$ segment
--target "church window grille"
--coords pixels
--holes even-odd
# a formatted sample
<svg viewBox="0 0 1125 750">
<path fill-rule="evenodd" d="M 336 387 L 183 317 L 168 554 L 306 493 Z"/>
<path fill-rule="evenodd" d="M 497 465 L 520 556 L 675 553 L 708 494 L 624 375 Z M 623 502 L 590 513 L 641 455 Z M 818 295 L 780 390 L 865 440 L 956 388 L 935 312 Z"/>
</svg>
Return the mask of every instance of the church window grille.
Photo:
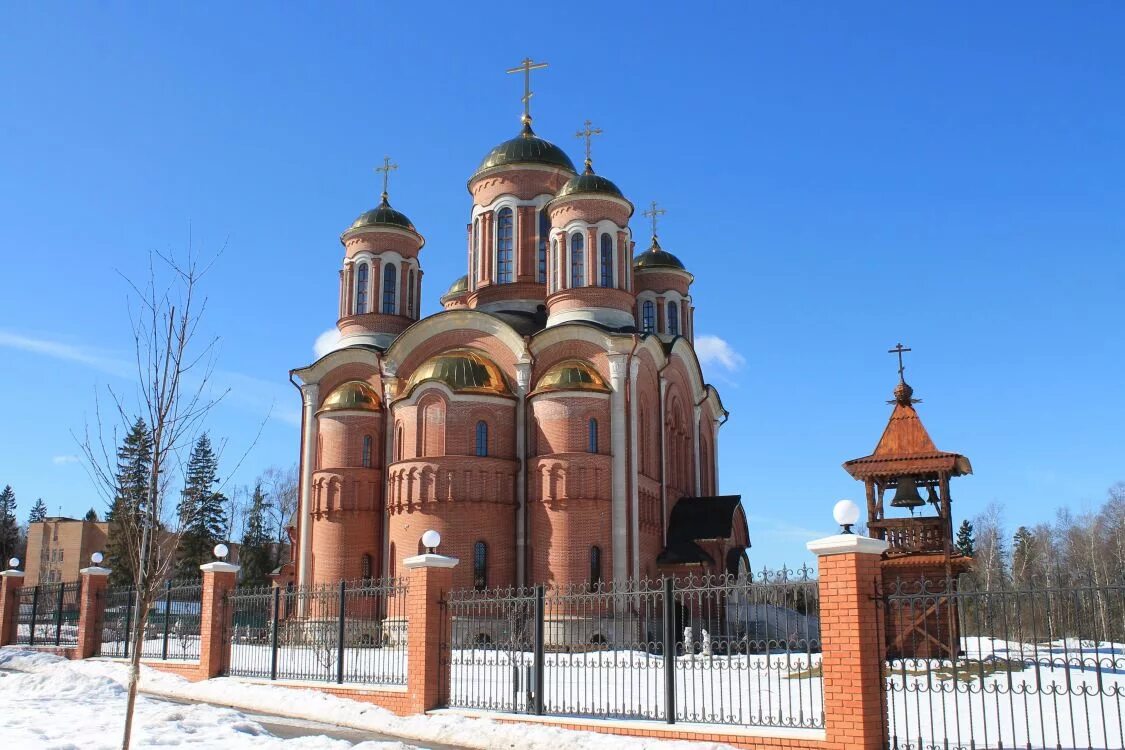
<svg viewBox="0 0 1125 750">
<path fill-rule="evenodd" d="M 642 330 L 646 333 L 653 333 L 655 330 L 655 305 L 653 301 L 647 299 L 642 306 Z"/>
<path fill-rule="evenodd" d="M 504 208 L 497 214 L 497 283 L 511 283 L 513 279 L 513 211 L 509 208 Z"/>
<path fill-rule="evenodd" d="M 412 268 L 409 272 L 409 278 L 407 294 L 408 294 L 407 311 L 408 315 L 412 317 L 416 316 L 415 303 L 415 273 Z"/>
<path fill-rule="evenodd" d="M 370 468 L 371 464 L 371 454 L 372 440 L 370 435 L 364 435 L 362 442 L 362 468 Z"/>
<path fill-rule="evenodd" d="M 539 211 L 539 238 L 538 251 L 537 282 L 543 284 L 547 282 L 547 254 L 548 236 L 550 232 L 550 221 L 547 215 L 546 211 Z"/>
<path fill-rule="evenodd" d="M 588 453 L 598 453 L 598 423 L 596 418 L 590 418 L 588 422 Z"/>
<path fill-rule="evenodd" d="M 578 233 L 574 233 L 571 237 L 571 288 L 577 288 L 583 286 L 585 282 L 584 251 L 584 239 L 582 234 Z"/>
<path fill-rule="evenodd" d="M 672 335 L 679 335 L 678 303 L 674 302 L 668 303 L 667 316 L 667 325 L 668 333 Z"/>
<path fill-rule="evenodd" d="M 355 310 L 355 314 L 363 314 L 367 312 L 368 290 L 368 263 L 360 263 L 358 266 L 356 276 L 357 281 Z"/>
<path fill-rule="evenodd" d="M 474 543 L 473 560 L 473 585 L 476 590 L 483 590 L 487 588 L 488 579 L 487 572 L 487 544 L 482 540 Z"/>
<path fill-rule="evenodd" d="M 479 457 L 488 457 L 488 423 L 482 420 L 477 422 L 475 432 L 475 455 Z"/>
<path fill-rule="evenodd" d="M 613 241 L 609 234 L 602 234 L 601 239 L 600 261 L 601 273 L 601 286 L 610 288 L 614 287 Z"/>
<path fill-rule="evenodd" d="M 384 267 L 383 292 L 383 299 L 382 310 L 383 314 L 391 315 L 395 315 L 396 299 L 396 292 L 397 270 L 395 264 L 389 263 Z"/>
<path fill-rule="evenodd" d="M 590 547 L 590 588 L 596 588 L 603 582 L 602 572 L 601 549 L 597 546 Z"/>
</svg>

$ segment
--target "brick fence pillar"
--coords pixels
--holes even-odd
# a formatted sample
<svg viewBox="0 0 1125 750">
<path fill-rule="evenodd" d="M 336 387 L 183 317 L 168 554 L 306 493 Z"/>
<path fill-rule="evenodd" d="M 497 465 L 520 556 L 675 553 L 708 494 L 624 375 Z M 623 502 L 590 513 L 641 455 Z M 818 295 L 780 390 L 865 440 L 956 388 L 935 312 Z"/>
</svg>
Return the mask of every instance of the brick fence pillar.
<svg viewBox="0 0 1125 750">
<path fill-rule="evenodd" d="M 19 607 L 19 591 L 23 584 L 24 574 L 21 570 L 4 570 L 0 575 L 0 646 L 5 646 L 14 643 L 16 637 L 17 621 L 17 615 Z"/>
<path fill-rule="evenodd" d="M 868 750 L 883 750 L 886 746 L 885 701 L 882 668 L 886 651 L 885 636 L 878 613 L 879 603 L 873 599 L 880 574 L 881 553 L 887 548 L 887 542 L 851 534 L 840 534 L 808 543 L 808 549 L 818 556 L 825 723 L 828 747 Z"/>
<path fill-rule="evenodd" d="M 111 570 L 97 566 L 93 566 L 79 570 L 81 577 L 77 647 L 73 658 L 84 659 L 97 655 L 101 641 L 102 617 L 105 606 L 105 592 Z"/>
<path fill-rule="evenodd" d="M 452 587 L 453 569 L 458 563 L 458 559 L 435 554 L 424 554 L 404 559 L 403 564 L 409 570 L 407 600 L 407 706 L 409 713 L 421 713 L 439 706 L 442 695 L 442 674 L 440 663 L 442 634 L 446 630 L 444 621 L 445 613 L 442 598 Z"/>
<path fill-rule="evenodd" d="M 207 679 L 220 675 L 226 666 L 229 650 L 227 635 L 230 629 L 231 611 L 225 605 L 226 594 L 237 585 L 238 565 L 224 562 L 213 562 L 199 566 L 203 573 L 200 630 L 200 678 Z"/>
</svg>

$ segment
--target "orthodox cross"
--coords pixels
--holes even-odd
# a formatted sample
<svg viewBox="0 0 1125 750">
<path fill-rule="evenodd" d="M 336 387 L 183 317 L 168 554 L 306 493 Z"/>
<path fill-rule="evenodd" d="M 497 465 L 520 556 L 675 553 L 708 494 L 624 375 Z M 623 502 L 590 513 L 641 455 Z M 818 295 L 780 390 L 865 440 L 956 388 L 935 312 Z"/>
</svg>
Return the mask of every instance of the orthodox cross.
<svg viewBox="0 0 1125 750">
<path fill-rule="evenodd" d="M 586 157 L 586 165 L 588 169 L 591 165 L 592 161 L 591 156 L 591 141 L 593 136 L 604 134 L 601 128 L 591 128 L 592 123 L 589 119 L 584 122 L 584 129 L 577 132 L 576 137 L 585 139 Z"/>
<path fill-rule="evenodd" d="M 549 67 L 547 62 L 534 63 L 529 56 L 521 62 L 520 66 L 505 71 L 510 74 L 523 72 L 525 81 L 523 101 L 524 109 L 522 120 L 525 123 L 531 123 L 530 108 L 530 101 L 533 94 L 530 84 L 531 78 L 531 71 Z"/>
<path fill-rule="evenodd" d="M 389 156 L 385 156 L 383 162 L 383 166 L 375 168 L 375 172 L 383 174 L 383 188 L 382 195 L 385 201 L 386 197 L 387 199 L 388 191 L 389 175 L 391 171 L 398 169 L 398 165 L 393 163 Z"/>
<path fill-rule="evenodd" d="M 903 346 L 900 341 L 896 346 L 897 347 L 888 350 L 888 353 L 897 353 L 899 365 L 898 371 L 900 376 L 900 381 L 904 382 L 904 374 L 903 353 L 912 351 L 911 349 Z"/>
<path fill-rule="evenodd" d="M 654 199 L 651 203 L 650 209 L 644 211 L 643 214 L 646 217 L 650 217 L 652 222 L 652 235 L 655 239 L 657 235 L 657 224 L 659 216 L 667 213 L 666 209 L 659 208 L 657 203 Z"/>
</svg>

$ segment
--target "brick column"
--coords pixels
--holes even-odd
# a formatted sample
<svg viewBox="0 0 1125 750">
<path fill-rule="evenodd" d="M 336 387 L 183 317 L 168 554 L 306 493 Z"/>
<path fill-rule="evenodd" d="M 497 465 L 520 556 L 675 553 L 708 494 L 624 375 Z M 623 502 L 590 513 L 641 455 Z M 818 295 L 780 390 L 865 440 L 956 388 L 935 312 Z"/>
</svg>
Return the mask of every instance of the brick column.
<svg viewBox="0 0 1125 750">
<path fill-rule="evenodd" d="M 444 619 L 445 611 L 442 605 L 442 597 L 451 589 L 453 569 L 458 563 L 459 559 L 433 554 L 424 554 L 404 559 L 403 564 L 409 570 L 407 599 L 408 639 L 408 677 L 407 708 L 410 713 L 420 713 L 438 707 L 440 703 L 442 675 L 440 665 L 441 636 L 447 629 Z"/>
<path fill-rule="evenodd" d="M 887 547 L 887 542 L 851 534 L 840 534 L 808 543 L 807 548 L 818 556 L 825 724 L 829 747 L 869 750 L 883 750 L 886 746 L 885 700 L 882 670 L 886 649 L 884 633 L 879 625 L 878 604 L 874 599 L 876 582 L 879 578 L 881 556 Z"/>
<path fill-rule="evenodd" d="M 239 566 L 223 562 L 214 562 L 199 566 L 203 572 L 202 587 L 202 599 L 200 629 L 201 648 L 200 655 L 200 678 L 207 679 L 220 675 L 225 667 L 229 651 L 226 637 L 230 624 L 230 611 L 224 604 L 225 594 L 236 586 Z"/>
<path fill-rule="evenodd" d="M 97 655 L 101 640 L 101 628 L 105 602 L 104 595 L 111 570 L 97 566 L 80 569 L 81 581 L 81 591 L 79 604 L 78 643 L 74 658 L 83 659 Z"/>
<path fill-rule="evenodd" d="M 0 575 L 0 646 L 10 645 L 15 641 L 19 603 L 19 591 L 23 584 L 24 572 L 12 569 L 3 571 Z"/>
</svg>

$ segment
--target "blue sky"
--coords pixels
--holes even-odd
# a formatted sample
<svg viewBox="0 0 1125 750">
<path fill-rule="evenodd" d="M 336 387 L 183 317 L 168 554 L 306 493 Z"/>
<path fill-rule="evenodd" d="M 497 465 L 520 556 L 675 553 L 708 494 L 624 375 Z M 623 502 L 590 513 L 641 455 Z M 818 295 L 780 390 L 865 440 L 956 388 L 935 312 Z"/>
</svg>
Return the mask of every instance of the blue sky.
<svg viewBox="0 0 1125 750">
<path fill-rule="evenodd" d="M 802 561 L 806 539 L 830 531 L 834 500 L 863 494 L 839 463 L 870 452 L 884 426 L 896 373 L 888 348 L 903 340 L 921 414 L 939 447 L 968 454 L 977 474 L 954 483 L 954 513 L 971 517 L 993 500 L 1006 504 L 1008 524 L 1048 520 L 1056 507 L 1094 508 L 1110 484 L 1125 478 L 1122 312 L 1125 175 L 1125 6 L 1117 3 L 851 4 L 807 3 L 594 5 L 284 4 L 5 4 L 0 13 L 0 245 L 0 390 L 3 394 L 0 483 L 15 487 L 22 519 L 37 496 L 69 515 L 100 505 L 71 437 L 92 415 L 95 387 L 120 386 L 129 351 L 123 275 L 139 275 L 149 250 L 227 249 L 208 281 L 208 331 L 221 337 L 220 377 L 233 391 L 210 421 L 229 472 L 272 407 L 260 438 L 231 482 L 247 483 L 263 468 L 296 461 L 298 400 L 286 372 L 311 360 L 313 340 L 335 322 L 339 232 L 379 198 L 374 168 L 387 153 L 399 163 L 390 194 L 425 235 L 423 312 L 436 312 L 440 294 L 464 269 L 464 227 L 471 207 L 464 183 L 485 151 L 518 131 L 520 80 L 503 72 L 529 54 L 552 65 L 535 80 L 536 131 L 581 158 L 576 132 L 587 117 L 606 132 L 595 144 L 595 165 L 641 207 L 654 198 L 667 208 L 661 241 L 696 274 L 697 334 L 713 336 L 705 369 L 733 416 L 720 434 L 720 489 L 743 495 L 750 515 L 754 566 Z"/>
</svg>

